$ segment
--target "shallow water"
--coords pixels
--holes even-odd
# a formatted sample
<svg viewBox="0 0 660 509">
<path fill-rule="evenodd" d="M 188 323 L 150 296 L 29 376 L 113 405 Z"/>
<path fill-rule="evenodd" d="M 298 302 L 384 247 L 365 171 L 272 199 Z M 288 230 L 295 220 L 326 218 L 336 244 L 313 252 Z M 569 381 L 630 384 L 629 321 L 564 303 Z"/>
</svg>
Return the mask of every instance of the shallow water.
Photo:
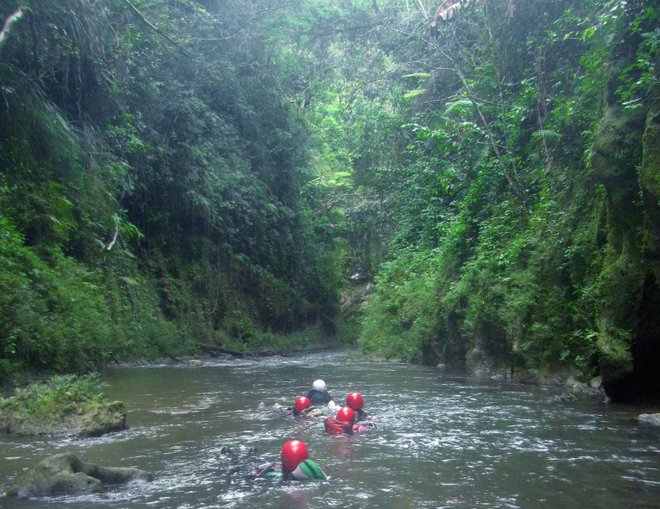
<svg viewBox="0 0 660 509">
<path fill-rule="evenodd" d="M 136 466 L 154 473 L 154 482 L 132 484 L 100 494 L 35 500 L 0 499 L 0 507 L 21 509 L 49 507 L 98 508 L 365 508 L 609 508 L 660 508 L 660 430 L 636 426 L 635 417 L 645 409 L 582 402 L 558 403 L 552 390 L 473 379 L 418 366 L 347 361 L 345 354 L 336 352 L 288 358 L 206 361 L 200 366 L 170 366 L 114 369 L 106 373 L 109 398 L 123 400 L 129 408 L 129 430 L 95 439 L 70 440 L 0 437 L 0 488 L 4 492 L 19 473 L 49 454 L 72 451 L 86 461 L 112 466 Z M 321 419 L 302 421 L 283 416 L 273 406 L 290 406 L 296 395 L 305 393 L 315 378 L 325 378 L 331 393 L 340 400 L 353 389 L 363 393 L 366 409 L 378 415 L 376 431 L 355 437 L 325 436 Z M 325 482 L 284 484 L 271 480 L 251 480 L 230 472 L 237 464 L 222 448 L 228 444 L 240 457 L 256 446 L 261 459 L 277 461 L 281 444 L 292 437 L 307 441 L 311 454 L 332 478 Z"/>
</svg>

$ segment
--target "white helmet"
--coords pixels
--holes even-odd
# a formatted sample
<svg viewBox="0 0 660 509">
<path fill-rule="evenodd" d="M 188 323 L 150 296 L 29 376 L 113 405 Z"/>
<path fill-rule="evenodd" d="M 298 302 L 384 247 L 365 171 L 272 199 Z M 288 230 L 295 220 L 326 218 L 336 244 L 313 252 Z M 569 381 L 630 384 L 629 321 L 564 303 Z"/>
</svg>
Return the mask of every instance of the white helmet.
<svg viewBox="0 0 660 509">
<path fill-rule="evenodd" d="M 321 379 L 318 379 L 313 382 L 313 389 L 315 389 L 321 391 L 325 391 L 327 390 L 327 386 L 325 382 Z"/>
</svg>

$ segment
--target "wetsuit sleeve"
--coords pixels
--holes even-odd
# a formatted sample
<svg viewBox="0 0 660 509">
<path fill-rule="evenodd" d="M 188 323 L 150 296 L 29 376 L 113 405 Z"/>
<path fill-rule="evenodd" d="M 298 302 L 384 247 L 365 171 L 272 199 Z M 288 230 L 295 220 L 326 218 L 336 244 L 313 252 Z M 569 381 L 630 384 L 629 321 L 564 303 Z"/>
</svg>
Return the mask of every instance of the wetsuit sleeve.
<svg viewBox="0 0 660 509">
<path fill-rule="evenodd" d="M 357 420 L 358 421 L 368 420 L 372 420 L 376 417 L 374 415 L 368 412 L 363 409 L 360 409 L 360 410 L 356 412 Z"/>
<path fill-rule="evenodd" d="M 265 478 L 280 477 L 281 473 L 276 470 L 274 464 L 270 463 L 260 465 L 247 474 L 250 477 L 261 478 Z"/>
</svg>

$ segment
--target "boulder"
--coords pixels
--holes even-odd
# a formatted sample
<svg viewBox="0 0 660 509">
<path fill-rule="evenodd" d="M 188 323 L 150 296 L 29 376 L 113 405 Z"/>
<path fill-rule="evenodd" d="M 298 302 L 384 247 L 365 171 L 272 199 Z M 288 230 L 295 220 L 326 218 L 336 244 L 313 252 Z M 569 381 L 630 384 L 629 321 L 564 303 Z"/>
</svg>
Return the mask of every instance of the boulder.
<svg viewBox="0 0 660 509">
<path fill-rule="evenodd" d="M 660 413 L 656 413 L 652 414 L 639 414 L 638 419 L 639 424 L 649 425 L 656 426 L 660 426 Z"/>
<path fill-rule="evenodd" d="M 49 434 L 70 436 L 91 437 L 100 436 L 107 433 L 127 429 L 127 411 L 123 402 L 117 401 L 105 403 L 86 403 L 59 420 L 43 421 L 18 417 L 9 411 L 0 415 L 0 431 L 16 435 L 40 435 Z"/>
<path fill-rule="evenodd" d="M 38 465 L 18 478 L 7 491 L 7 496 L 24 498 L 69 495 L 77 495 L 102 491 L 105 487 L 127 483 L 133 481 L 151 481 L 154 477 L 149 473 L 136 468 L 104 467 L 84 462 L 72 453 L 63 453 L 46 458 L 38 463 Z"/>
<path fill-rule="evenodd" d="M 591 388 L 597 390 L 601 388 L 602 386 L 602 378 L 601 376 L 597 376 L 592 378 L 591 379 L 589 383 L 589 384 Z"/>
<path fill-rule="evenodd" d="M 84 413 L 72 419 L 71 428 L 73 434 L 86 437 L 94 437 L 116 431 L 120 431 L 128 428 L 126 420 L 127 418 L 127 412 L 124 403 L 118 401 L 113 402 L 88 405 Z"/>
</svg>

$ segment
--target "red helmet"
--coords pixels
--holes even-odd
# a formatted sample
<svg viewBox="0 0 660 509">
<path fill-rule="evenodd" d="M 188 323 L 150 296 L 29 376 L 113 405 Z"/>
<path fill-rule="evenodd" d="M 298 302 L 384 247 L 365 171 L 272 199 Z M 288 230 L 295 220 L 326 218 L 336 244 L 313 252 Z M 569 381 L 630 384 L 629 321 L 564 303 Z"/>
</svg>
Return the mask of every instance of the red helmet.
<svg viewBox="0 0 660 509">
<path fill-rule="evenodd" d="M 356 411 L 362 409 L 364 404 L 363 399 L 360 393 L 356 392 L 351 392 L 346 398 L 346 405 L 352 409 Z"/>
<path fill-rule="evenodd" d="M 353 409 L 349 407 L 342 407 L 338 412 L 335 418 L 339 421 L 350 424 L 353 424 L 355 417 L 355 413 Z"/>
<path fill-rule="evenodd" d="M 304 396 L 297 396 L 294 403 L 294 408 L 297 413 L 300 413 L 311 406 L 311 402 L 310 399 Z"/>
<path fill-rule="evenodd" d="M 308 450 L 306 444 L 299 440 L 290 440 L 284 444 L 281 450 L 281 460 L 283 469 L 290 471 L 295 470 L 301 462 L 309 458 Z"/>
</svg>

